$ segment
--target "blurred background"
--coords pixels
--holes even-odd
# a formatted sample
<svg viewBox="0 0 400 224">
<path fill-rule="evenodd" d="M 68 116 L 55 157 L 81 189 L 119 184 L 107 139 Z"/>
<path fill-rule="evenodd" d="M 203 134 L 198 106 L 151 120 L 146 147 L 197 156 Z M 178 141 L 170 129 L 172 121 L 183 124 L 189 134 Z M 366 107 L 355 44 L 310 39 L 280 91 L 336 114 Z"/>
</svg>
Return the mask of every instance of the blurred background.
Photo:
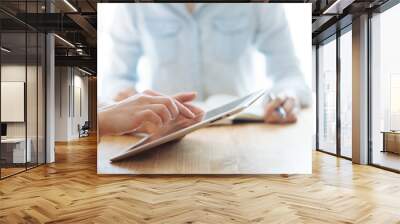
<svg viewBox="0 0 400 224">
<path fill-rule="evenodd" d="M 284 8 L 290 31 L 297 58 L 299 59 L 302 73 L 303 73 L 307 83 L 311 87 L 312 83 L 311 60 L 311 37 L 303 34 L 311 32 L 311 24 L 306 19 L 309 15 L 309 6 L 305 4 L 297 4 L 283 3 L 281 4 Z M 109 28 L 108 26 L 113 26 L 113 17 L 118 14 L 118 9 L 115 4 L 110 4 L 102 10 L 98 12 L 98 43 L 99 47 L 98 64 L 98 71 L 104 71 L 107 61 L 107 57 L 112 49 L 100 46 L 109 46 L 112 41 L 106 33 Z M 271 85 L 271 81 L 266 78 L 266 65 L 264 55 L 256 51 L 255 50 L 253 57 L 254 68 L 255 72 L 254 76 L 255 78 L 252 82 L 254 85 L 254 89 L 264 88 Z M 139 63 L 138 70 L 139 77 L 138 90 L 144 90 L 150 88 L 149 71 L 149 66 L 145 58 L 142 58 Z M 102 86 L 105 83 L 101 80 L 105 75 L 98 75 L 98 90 L 99 98 L 102 98 L 103 89 Z"/>
</svg>

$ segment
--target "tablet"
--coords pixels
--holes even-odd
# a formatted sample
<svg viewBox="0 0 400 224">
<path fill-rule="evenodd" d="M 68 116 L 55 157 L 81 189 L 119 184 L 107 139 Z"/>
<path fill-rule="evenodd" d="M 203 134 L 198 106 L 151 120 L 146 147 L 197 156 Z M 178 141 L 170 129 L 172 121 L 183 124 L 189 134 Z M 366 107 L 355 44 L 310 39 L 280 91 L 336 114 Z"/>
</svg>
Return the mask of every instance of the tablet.
<svg viewBox="0 0 400 224">
<path fill-rule="evenodd" d="M 238 113 L 242 111 L 251 105 L 265 94 L 265 90 L 260 90 L 244 97 L 233 101 L 221 106 L 206 112 L 201 119 L 197 122 L 189 126 L 174 132 L 166 135 L 160 138 L 150 141 L 145 141 L 149 138 L 144 138 L 140 141 L 128 149 L 123 153 L 115 157 L 111 158 L 111 161 L 114 162 L 125 159 L 152 148 L 160 145 L 180 138 L 200 128 L 208 126 L 213 123 L 219 120 L 233 115 Z"/>
</svg>

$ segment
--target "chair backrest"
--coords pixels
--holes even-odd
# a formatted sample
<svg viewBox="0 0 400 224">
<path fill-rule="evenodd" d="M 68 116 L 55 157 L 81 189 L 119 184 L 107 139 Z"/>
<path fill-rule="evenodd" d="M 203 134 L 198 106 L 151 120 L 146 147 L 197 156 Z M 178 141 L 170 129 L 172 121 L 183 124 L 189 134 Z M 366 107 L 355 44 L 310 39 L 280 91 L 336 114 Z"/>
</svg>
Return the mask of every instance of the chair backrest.
<svg viewBox="0 0 400 224">
<path fill-rule="evenodd" d="M 90 127 L 90 125 L 89 121 L 85 121 L 84 126 L 83 124 L 82 129 L 89 129 Z"/>
</svg>

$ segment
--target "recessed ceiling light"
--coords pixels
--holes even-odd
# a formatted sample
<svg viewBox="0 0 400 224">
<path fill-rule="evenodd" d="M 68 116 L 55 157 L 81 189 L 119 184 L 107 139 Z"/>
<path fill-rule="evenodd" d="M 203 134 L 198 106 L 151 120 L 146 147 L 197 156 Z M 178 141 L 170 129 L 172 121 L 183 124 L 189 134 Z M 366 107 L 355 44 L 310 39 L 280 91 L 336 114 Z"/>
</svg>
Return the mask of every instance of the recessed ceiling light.
<svg viewBox="0 0 400 224">
<path fill-rule="evenodd" d="M 75 48 L 75 45 L 68 41 L 62 37 L 56 34 L 53 35 L 63 42 L 73 48 Z"/>
<path fill-rule="evenodd" d="M 68 0 L 64 0 L 64 3 L 68 5 L 73 11 L 78 12 L 78 11 Z"/>
<path fill-rule="evenodd" d="M 11 51 L 11 50 L 4 47 L 1 47 L 1 49 L 0 47 L 1 51 L 8 53 L 12 52 Z"/>
<path fill-rule="evenodd" d="M 341 14 L 343 13 L 343 9 L 347 7 L 355 1 L 356 0 L 337 0 L 331 4 L 322 14 Z"/>
<path fill-rule="evenodd" d="M 90 76 L 91 76 L 93 75 L 89 72 L 85 70 L 78 67 L 78 71 L 79 70 L 84 73 Z"/>
</svg>

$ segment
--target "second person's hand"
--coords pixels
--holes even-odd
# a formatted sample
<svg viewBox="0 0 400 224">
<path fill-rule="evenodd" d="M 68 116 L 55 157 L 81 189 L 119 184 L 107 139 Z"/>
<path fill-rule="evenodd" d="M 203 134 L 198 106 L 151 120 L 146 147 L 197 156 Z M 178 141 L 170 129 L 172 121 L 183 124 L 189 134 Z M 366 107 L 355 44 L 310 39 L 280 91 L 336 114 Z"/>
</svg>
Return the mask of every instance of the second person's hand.
<svg viewBox="0 0 400 224">
<path fill-rule="evenodd" d="M 267 123 L 280 124 L 295 123 L 297 120 L 297 114 L 300 109 L 300 106 L 298 101 L 296 97 L 283 95 L 283 96 L 270 98 L 269 102 L 265 105 L 264 120 Z"/>
</svg>

